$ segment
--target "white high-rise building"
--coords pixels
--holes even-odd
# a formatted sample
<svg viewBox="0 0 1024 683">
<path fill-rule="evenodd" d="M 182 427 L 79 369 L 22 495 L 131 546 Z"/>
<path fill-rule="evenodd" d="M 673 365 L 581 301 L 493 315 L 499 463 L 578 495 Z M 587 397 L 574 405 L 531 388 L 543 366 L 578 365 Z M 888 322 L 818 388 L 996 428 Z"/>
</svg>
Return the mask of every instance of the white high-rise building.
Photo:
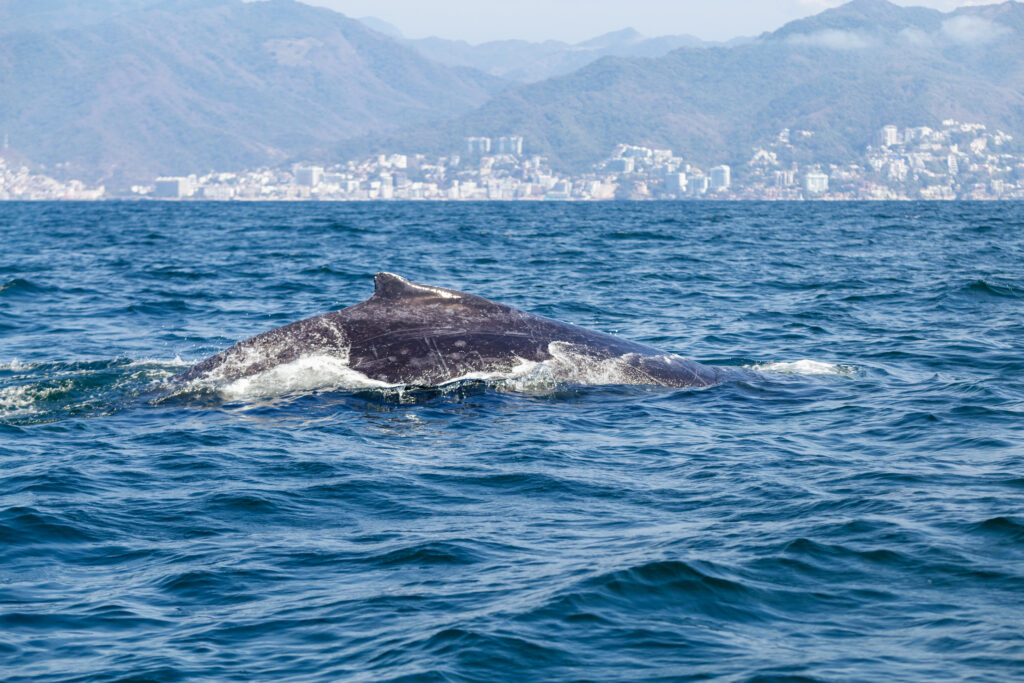
<svg viewBox="0 0 1024 683">
<path fill-rule="evenodd" d="M 829 183 L 829 176 L 821 171 L 810 171 L 805 176 L 805 190 L 810 194 L 822 194 L 828 191 Z"/>
<path fill-rule="evenodd" d="M 698 196 L 706 194 L 710 187 L 710 182 L 708 176 L 701 175 L 693 178 L 688 181 L 689 193 L 693 196 Z"/>
<path fill-rule="evenodd" d="M 159 198 L 173 198 L 175 199 L 189 197 L 193 195 L 193 188 L 188 178 L 184 177 L 162 177 L 157 179 L 156 178 L 153 196 Z"/>
<path fill-rule="evenodd" d="M 681 196 L 686 192 L 687 186 L 687 177 L 685 173 L 677 172 L 673 172 L 665 174 L 664 189 L 664 193 L 672 195 Z"/>
<path fill-rule="evenodd" d="M 727 165 L 722 165 L 711 168 L 710 172 L 710 180 L 712 189 L 716 191 L 724 190 L 729 188 L 731 184 L 731 168 Z"/>
<path fill-rule="evenodd" d="M 497 150 L 497 154 L 509 154 L 518 156 L 522 154 L 523 140 L 522 136 L 503 136 L 498 139 Z"/>
<path fill-rule="evenodd" d="M 224 201 L 231 200 L 235 195 L 235 189 L 227 185 L 213 185 L 202 188 L 202 195 L 204 199 L 219 201 Z"/>
<path fill-rule="evenodd" d="M 572 183 L 568 180 L 563 179 L 556 182 L 546 195 L 546 200 L 567 200 L 571 199 L 572 193 Z"/>
<path fill-rule="evenodd" d="M 468 137 L 466 140 L 466 145 L 467 153 L 474 155 L 480 155 L 489 153 L 491 150 L 491 139 L 488 137 Z"/>
<path fill-rule="evenodd" d="M 882 128 L 881 135 L 881 142 L 883 146 L 889 147 L 899 145 L 901 141 L 898 127 L 894 125 L 887 125 Z"/>
<path fill-rule="evenodd" d="M 794 186 L 796 183 L 796 170 L 791 169 L 789 170 L 784 170 L 776 171 L 774 175 L 775 185 L 780 188 Z"/>
<path fill-rule="evenodd" d="M 308 167 L 298 167 L 295 172 L 296 183 L 301 186 L 311 187 L 317 187 L 321 182 L 323 174 L 323 167 L 312 166 Z"/>
<path fill-rule="evenodd" d="M 610 160 L 606 165 L 606 170 L 613 173 L 625 174 L 632 173 L 635 169 L 635 159 L 628 157 L 624 158 L 618 158 Z"/>
</svg>

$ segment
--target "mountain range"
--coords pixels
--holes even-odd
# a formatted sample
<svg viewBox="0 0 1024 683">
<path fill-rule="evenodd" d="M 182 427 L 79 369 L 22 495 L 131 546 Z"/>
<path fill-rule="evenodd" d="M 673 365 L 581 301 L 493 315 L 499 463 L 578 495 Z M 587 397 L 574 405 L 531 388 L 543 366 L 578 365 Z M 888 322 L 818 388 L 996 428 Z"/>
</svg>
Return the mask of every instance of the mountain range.
<svg viewBox="0 0 1024 683">
<path fill-rule="evenodd" d="M 857 0 L 767 33 L 748 43 L 729 47 L 683 48 L 657 59 L 603 58 L 566 76 L 504 90 L 478 109 L 441 127 L 417 128 L 374 141 L 375 145 L 429 152 L 448 150 L 463 136 L 524 135 L 530 152 L 549 155 L 558 168 L 583 169 L 603 157 L 619 142 L 671 148 L 700 163 L 746 161 L 754 149 L 787 128 L 811 130 L 815 137 L 804 149 L 820 162 L 848 159 L 869 144 L 883 125 L 917 126 L 935 125 L 947 118 L 983 123 L 1019 135 L 1024 134 L 1024 5 L 1012 1 L 997 5 L 964 7 L 950 13 L 896 5 L 883 0 Z M 352 140 L 333 150 L 337 154 L 363 151 L 362 141 Z"/>
<path fill-rule="evenodd" d="M 87 4 L 68 0 L 5 1 L 0 7 L 0 131 L 9 135 L 12 146 L 34 161 L 61 167 L 69 174 L 123 183 L 162 174 L 238 168 L 281 162 L 304 149 L 363 134 L 455 117 L 481 105 L 507 83 L 477 70 L 442 65 L 344 15 L 287 0 L 247 3 L 240 0 L 92 0 Z"/>
<path fill-rule="evenodd" d="M 934 125 L 947 118 L 978 122 L 1024 136 L 1024 5 L 1015 2 L 962 8 L 948 13 L 872 0 L 856 0 L 749 40 L 714 46 L 683 36 L 657 41 L 628 30 L 576 45 L 503 41 L 476 46 L 437 39 L 409 41 L 372 18 L 362 22 L 289 0 L 248 3 L 236 0 L 96 0 L 86 9 L 71 0 L 0 1 L 0 128 L 28 158 L 86 177 L 125 182 L 150 178 L 155 174 L 231 170 L 301 158 L 326 162 L 369 152 L 449 153 L 461 148 L 463 136 L 523 134 L 527 152 L 549 155 L 556 167 L 581 170 L 606 155 L 619 142 L 672 148 L 696 162 L 739 162 L 785 127 L 815 133 L 806 151 L 820 161 L 838 160 L 860 151 L 883 125 Z"/>
</svg>

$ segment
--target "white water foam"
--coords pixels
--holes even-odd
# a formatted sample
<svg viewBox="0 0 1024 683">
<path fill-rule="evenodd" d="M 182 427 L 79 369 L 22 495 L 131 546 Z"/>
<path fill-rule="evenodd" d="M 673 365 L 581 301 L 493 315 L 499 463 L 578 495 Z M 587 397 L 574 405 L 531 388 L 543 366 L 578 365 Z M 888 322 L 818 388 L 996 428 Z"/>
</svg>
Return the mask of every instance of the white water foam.
<svg viewBox="0 0 1024 683">
<path fill-rule="evenodd" d="M 152 358 L 148 358 L 138 359 L 129 363 L 128 368 L 139 369 L 132 376 L 132 378 L 145 378 L 157 380 L 163 380 L 171 377 L 177 374 L 177 372 L 168 368 L 184 368 L 191 367 L 192 363 L 181 359 L 180 355 L 176 355 L 172 360 Z"/>
<path fill-rule="evenodd" d="M 553 342 L 549 344 L 548 351 L 552 356 L 551 360 L 544 362 L 549 366 L 556 377 L 563 382 L 584 385 L 625 385 L 652 384 L 652 378 L 632 364 L 638 358 L 637 354 L 630 353 L 611 358 L 594 358 L 574 344 L 562 342 Z M 669 361 L 671 357 L 667 354 L 662 358 Z"/>
<path fill-rule="evenodd" d="M 0 389 L 0 410 L 12 412 L 22 411 L 30 407 L 35 402 L 36 398 L 32 385 L 24 385 L 20 386 L 13 386 Z"/>
<path fill-rule="evenodd" d="M 568 385 L 596 386 L 607 385 L 642 385 L 655 383 L 653 379 L 635 365 L 635 353 L 611 358 L 596 358 L 574 344 L 552 341 L 547 349 L 552 358 L 542 361 L 533 361 L 517 358 L 496 370 L 471 372 L 434 385 L 430 382 L 413 380 L 406 384 L 394 384 L 374 379 L 349 367 L 347 355 L 334 348 L 331 353 L 310 354 L 257 373 L 226 381 L 225 376 L 236 375 L 236 371 L 264 363 L 277 349 L 255 348 L 241 349 L 209 374 L 192 382 L 186 390 L 211 389 L 227 400 L 243 400 L 262 399 L 312 391 L 377 389 L 402 391 L 410 386 L 436 386 L 441 389 L 462 383 L 474 381 L 486 382 L 499 391 L 536 394 L 550 393 Z M 666 362 L 677 357 L 666 355 Z"/>
<path fill-rule="evenodd" d="M 73 382 L 67 381 L 55 386 L 46 387 L 33 384 L 10 386 L 0 389 L 0 413 L 6 417 L 17 416 L 34 413 L 38 411 L 37 405 L 55 393 L 70 390 Z"/>
<path fill-rule="evenodd" d="M 193 388 L 213 387 L 226 400 L 253 400 L 321 390 L 359 390 L 368 389 L 403 390 L 408 385 L 388 383 L 374 379 L 349 367 L 346 358 L 327 355 L 309 355 L 256 374 L 224 383 L 219 380 L 219 371 L 192 383 Z M 553 358 L 539 362 L 521 359 L 509 370 L 484 371 L 469 373 L 444 382 L 440 388 L 470 381 L 488 382 L 499 390 L 520 393 L 547 393 L 567 384 L 591 385 L 643 383 L 629 363 L 630 355 L 600 361 L 573 352 L 570 345 L 552 344 L 550 350 Z"/>
<path fill-rule="evenodd" d="M 237 379 L 218 389 L 220 394 L 230 400 L 265 398 L 326 389 L 336 389 L 399 388 L 394 385 L 372 379 L 350 368 L 346 359 L 323 355 L 310 355 L 254 375 Z"/>
<path fill-rule="evenodd" d="M 128 367 L 145 366 L 183 367 L 190 367 L 193 363 L 182 359 L 180 355 L 176 355 L 172 360 L 149 358 L 138 359 L 128 364 Z"/>
<path fill-rule="evenodd" d="M 508 371 L 480 372 L 467 374 L 445 382 L 442 386 L 473 380 L 490 382 L 496 390 L 517 393 L 546 394 L 568 386 L 639 385 L 652 384 L 651 378 L 631 363 L 636 360 L 636 354 L 626 354 L 617 357 L 602 359 L 588 355 L 574 344 L 562 342 L 552 342 L 547 349 L 552 358 L 542 361 L 533 361 L 517 358 L 517 364 Z"/>
<path fill-rule="evenodd" d="M 847 376 L 853 374 L 853 368 L 849 366 L 806 359 L 795 361 L 771 362 L 756 364 L 751 367 L 754 371 L 784 374 L 811 375 L 836 375 Z"/>
</svg>

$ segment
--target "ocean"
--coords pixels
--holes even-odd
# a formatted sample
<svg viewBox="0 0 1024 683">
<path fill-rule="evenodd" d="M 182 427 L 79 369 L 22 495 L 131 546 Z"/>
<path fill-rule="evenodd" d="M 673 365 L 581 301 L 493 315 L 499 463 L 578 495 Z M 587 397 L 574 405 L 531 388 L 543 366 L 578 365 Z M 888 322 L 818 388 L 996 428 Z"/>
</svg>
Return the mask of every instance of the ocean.
<svg viewBox="0 0 1024 683">
<path fill-rule="evenodd" d="M 0 667 L 4 681 L 278 681 L 1019 680 L 1024 673 L 1024 205 L 1018 203 L 515 203 L 251 204 L 245 203 L 0 203 Z M 245 337 L 367 299 L 379 270 L 484 296 L 518 308 L 666 349 L 707 364 L 758 371 L 709 388 L 682 389 L 597 383 L 469 381 L 430 389 L 283 386 L 192 400 L 159 400 L 163 381 Z"/>
</svg>

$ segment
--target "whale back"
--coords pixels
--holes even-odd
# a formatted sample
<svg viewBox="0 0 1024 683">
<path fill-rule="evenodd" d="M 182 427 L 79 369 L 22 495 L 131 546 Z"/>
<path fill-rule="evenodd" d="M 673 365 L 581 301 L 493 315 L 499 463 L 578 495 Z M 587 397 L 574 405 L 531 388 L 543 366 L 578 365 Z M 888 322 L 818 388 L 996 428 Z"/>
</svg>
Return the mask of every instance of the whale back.
<svg viewBox="0 0 1024 683">
<path fill-rule="evenodd" d="M 397 385 L 433 386 L 460 379 L 500 379 L 529 364 L 552 363 L 567 377 L 584 380 L 598 368 L 617 383 L 705 386 L 719 381 L 716 370 L 651 347 L 532 314 L 469 293 L 414 283 L 392 273 L 378 273 L 375 278 L 375 291 L 369 299 L 353 306 L 302 321 L 255 336 L 199 364 L 178 378 L 187 381 L 207 376 L 229 381 L 308 357 L 330 357 L 344 362 L 351 370 L 375 382 Z"/>
</svg>

